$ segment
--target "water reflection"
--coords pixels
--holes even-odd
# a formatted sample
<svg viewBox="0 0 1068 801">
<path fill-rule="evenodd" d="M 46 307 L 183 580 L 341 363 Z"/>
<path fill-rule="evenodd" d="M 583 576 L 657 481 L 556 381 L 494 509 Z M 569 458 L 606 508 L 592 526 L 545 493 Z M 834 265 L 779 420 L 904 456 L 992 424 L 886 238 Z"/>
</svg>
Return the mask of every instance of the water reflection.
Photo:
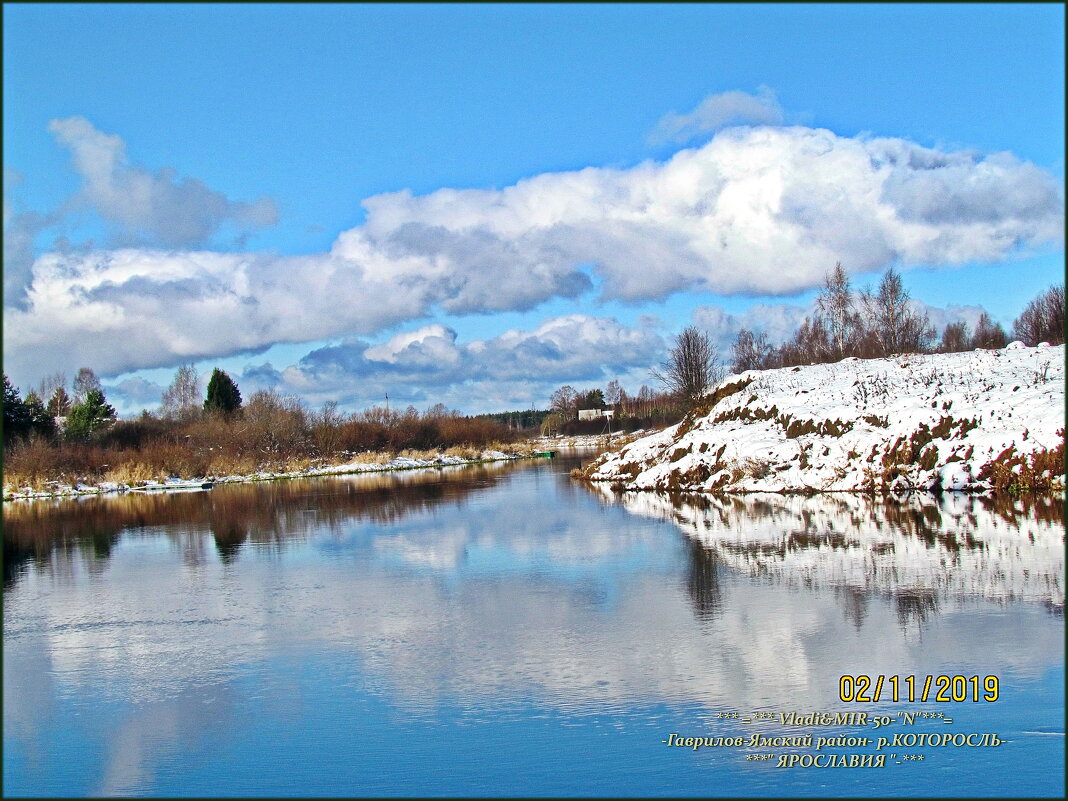
<svg viewBox="0 0 1068 801">
<path fill-rule="evenodd" d="M 209 531 L 220 558 L 229 564 L 235 560 L 246 542 L 280 551 L 287 543 L 303 541 L 314 531 L 343 532 L 351 521 L 367 520 L 387 526 L 439 504 L 453 504 L 461 509 L 468 494 L 489 488 L 517 466 L 508 462 L 473 466 L 376 473 L 320 479 L 222 485 L 209 492 L 144 493 L 4 503 L 4 586 L 8 589 L 31 560 L 38 569 L 73 575 L 71 561 L 78 558 L 89 572 L 101 572 L 121 534 L 169 537 L 180 550 L 187 565 L 200 565 L 208 560 L 202 533 Z"/>
<path fill-rule="evenodd" d="M 682 708 L 686 725 L 712 725 L 719 709 L 813 711 L 835 706 L 839 675 L 981 672 L 1037 680 L 1063 664 L 1063 627 L 1041 607 L 1062 608 L 1063 521 L 1045 505 L 994 508 L 971 498 L 884 508 L 865 498 L 685 498 L 590 491 L 568 479 L 568 461 L 219 488 L 210 492 L 5 507 L 5 572 L 9 548 L 22 562 L 4 578 L 4 742 L 20 755 L 13 785 L 57 793 L 248 794 L 269 787 L 283 795 L 350 795 L 352 771 L 390 778 L 373 793 L 425 794 L 426 787 L 404 783 L 413 766 L 383 745 L 380 758 L 367 749 L 439 726 L 513 725 L 548 709 L 568 722 L 606 720 L 619 728 Z M 660 778 L 633 791 L 663 796 L 687 764 L 653 751 L 647 737 L 627 759 Z M 541 762 L 554 766 L 571 759 L 548 739 Z M 57 784 L 54 765 L 71 765 L 78 778 Z M 545 786 L 519 786 L 504 794 L 538 794 Z M 251 744 L 240 754 L 228 752 L 228 740 Z M 455 794 L 484 792 L 476 780 Z"/>
<path fill-rule="evenodd" d="M 1039 602 L 1058 615 L 1064 613 L 1064 526 L 1062 501 L 1054 498 L 998 499 L 949 494 L 944 496 L 914 495 L 902 501 L 888 501 L 864 495 L 845 494 L 812 496 L 756 494 L 721 497 L 628 492 L 616 493 L 602 483 L 592 489 L 634 514 L 672 521 L 715 562 L 743 574 L 806 589 L 832 588 L 855 609 L 852 616 L 863 621 L 857 594 L 877 592 L 892 595 L 901 624 L 927 622 L 947 599 L 982 598 L 998 602 L 1015 601 Z"/>
<path fill-rule="evenodd" d="M 720 586 L 720 564 L 716 551 L 705 547 L 698 542 L 694 541 L 689 544 L 689 567 L 687 579 L 687 589 L 695 614 L 702 619 L 711 619 L 720 611 L 722 604 L 722 594 Z"/>
</svg>

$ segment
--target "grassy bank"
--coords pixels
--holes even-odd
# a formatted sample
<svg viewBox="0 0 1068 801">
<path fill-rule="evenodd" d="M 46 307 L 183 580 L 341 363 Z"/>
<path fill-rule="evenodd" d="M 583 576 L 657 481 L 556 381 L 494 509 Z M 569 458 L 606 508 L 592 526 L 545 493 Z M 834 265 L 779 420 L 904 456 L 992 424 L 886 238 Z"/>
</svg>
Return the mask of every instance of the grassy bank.
<svg viewBox="0 0 1068 801">
<path fill-rule="evenodd" d="M 494 444 L 488 447 L 456 446 L 442 450 L 360 453 L 343 461 L 331 462 L 321 459 L 300 459 L 258 463 L 251 469 L 240 469 L 250 466 L 222 458 L 212 464 L 222 469 L 199 472 L 159 472 L 141 463 L 123 464 L 114 469 L 102 469 L 95 474 L 69 477 L 70 470 L 57 476 L 26 476 L 4 469 L 4 500 L 105 493 L 150 487 L 165 487 L 168 481 L 207 481 L 221 483 L 235 483 L 294 478 L 439 467 L 531 457 L 538 449 L 530 443 Z"/>
<path fill-rule="evenodd" d="M 130 485 L 175 477 L 186 478 L 302 472 L 345 464 L 385 464 L 402 457 L 425 459 L 430 454 L 476 461 L 483 452 L 513 449 L 525 434 L 491 420 L 464 417 L 452 412 L 418 414 L 413 408 L 402 412 L 375 409 L 344 416 L 325 406 L 321 412 L 310 412 L 295 399 L 259 392 L 239 411 L 228 415 L 203 413 L 195 409 L 178 418 L 145 414 L 135 419 L 115 421 L 77 441 L 62 431 L 52 436 L 32 435 L 4 443 L 4 486 L 40 490 L 60 483 L 67 486 L 109 484 Z"/>
</svg>

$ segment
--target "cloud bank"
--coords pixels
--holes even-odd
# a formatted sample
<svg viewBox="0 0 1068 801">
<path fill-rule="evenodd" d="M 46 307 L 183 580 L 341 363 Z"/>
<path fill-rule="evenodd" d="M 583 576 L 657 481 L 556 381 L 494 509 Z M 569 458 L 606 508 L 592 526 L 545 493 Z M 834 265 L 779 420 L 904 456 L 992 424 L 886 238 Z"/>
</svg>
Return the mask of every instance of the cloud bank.
<svg viewBox="0 0 1068 801">
<path fill-rule="evenodd" d="M 510 330 L 490 339 L 459 343 L 456 331 L 436 323 L 396 335 L 383 344 L 372 346 L 358 338 L 314 350 L 295 364 L 278 371 L 269 364 L 250 367 L 241 378 L 241 387 L 276 389 L 301 396 L 313 404 L 340 398 L 343 403 L 365 403 L 367 398 L 382 399 L 386 393 L 404 403 L 443 402 L 450 406 L 467 397 L 464 407 L 480 406 L 478 410 L 527 408 L 532 402 L 544 407 L 552 390 L 566 382 L 584 382 L 582 386 L 602 386 L 612 379 L 649 381 L 647 368 L 662 359 L 666 345 L 662 336 L 649 327 L 626 327 L 613 318 L 578 314 L 551 318 L 531 331 Z"/>
<path fill-rule="evenodd" d="M 367 198 L 365 223 L 339 235 L 329 253 L 296 256 L 143 248 L 43 254 L 33 264 L 24 308 L 5 308 L 5 359 L 14 375 L 92 366 L 103 375 L 267 348 L 275 343 L 371 334 L 443 311 L 463 314 L 532 309 L 544 301 L 588 294 L 598 278 L 601 298 L 645 302 L 690 290 L 735 294 L 792 294 L 818 285 L 836 261 L 856 275 L 895 264 L 957 265 L 971 261 L 996 262 L 1047 243 L 1064 244 L 1064 191 L 1053 176 L 1004 152 L 987 156 L 925 148 L 901 139 L 840 137 L 827 130 L 798 127 L 726 128 L 701 147 L 681 150 L 665 162 L 537 175 L 502 189 L 439 190 L 421 197 L 404 191 Z M 123 167 L 122 145 L 79 120 L 54 125 L 87 180 L 86 195 L 127 229 L 145 229 L 158 239 L 193 241 L 228 218 L 267 219 L 244 207 L 210 202 L 206 222 L 167 228 L 153 209 L 180 207 L 185 199 L 211 190 Z"/>
<path fill-rule="evenodd" d="M 24 305 L 26 288 L 35 280 L 34 262 L 35 240 L 53 228 L 65 229 L 70 220 L 87 211 L 97 216 L 107 227 L 109 247 L 160 247 L 183 250 L 211 245 L 217 236 L 228 231 L 234 235 L 233 244 L 241 244 L 250 232 L 275 224 L 279 216 L 274 201 L 265 197 L 251 203 L 234 201 L 195 178 L 179 178 L 170 167 L 154 172 L 129 162 L 124 141 L 119 136 L 103 133 L 82 117 L 51 120 L 48 129 L 58 144 L 71 152 L 73 170 L 82 180 L 81 189 L 47 214 L 19 210 L 10 193 L 22 180 L 21 175 L 4 168 L 4 285 L 5 305 Z M 92 242 L 73 245 L 62 235 L 49 246 L 53 253 L 85 252 L 94 248 Z"/>
</svg>

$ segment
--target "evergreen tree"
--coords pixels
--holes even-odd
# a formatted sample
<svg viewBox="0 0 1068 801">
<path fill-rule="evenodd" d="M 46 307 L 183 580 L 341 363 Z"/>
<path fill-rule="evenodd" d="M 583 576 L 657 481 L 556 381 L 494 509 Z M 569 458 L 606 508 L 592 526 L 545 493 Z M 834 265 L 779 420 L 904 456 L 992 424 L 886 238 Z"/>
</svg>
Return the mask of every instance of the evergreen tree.
<svg viewBox="0 0 1068 801">
<path fill-rule="evenodd" d="M 5 445 L 12 441 L 23 437 L 30 432 L 31 425 L 31 416 L 30 411 L 21 397 L 18 388 L 12 385 L 5 373 L 3 379 L 3 441 Z"/>
<path fill-rule="evenodd" d="M 602 409 L 606 405 L 603 391 L 599 387 L 580 394 L 578 398 L 578 407 L 582 409 Z"/>
<path fill-rule="evenodd" d="M 68 383 L 65 373 L 61 372 L 57 372 L 47 376 L 41 380 L 36 389 L 36 393 L 42 401 L 48 403 L 59 388 L 65 388 Z M 64 410 L 63 415 L 67 414 Z"/>
<path fill-rule="evenodd" d="M 236 384 L 227 373 L 215 367 L 208 384 L 206 399 L 204 403 L 204 409 L 208 412 L 219 412 L 225 414 L 229 414 L 241 408 L 241 394 Z"/>
<path fill-rule="evenodd" d="M 62 417 L 66 417 L 70 412 L 72 405 L 71 399 L 62 385 L 55 389 L 48 402 L 47 407 L 48 412 L 53 418 Z"/>
<path fill-rule="evenodd" d="M 103 391 L 99 389 L 89 389 L 84 401 L 73 406 L 68 416 L 65 431 L 68 438 L 72 440 L 83 441 L 117 417 L 114 407 L 107 403 Z"/>
<path fill-rule="evenodd" d="M 41 436 L 52 438 L 56 431 L 56 426 L 54 418 L 36 393 L 32 390 L 26 397 L 25 404 L 29 418 L 29 425 L 30 431 Z"/>
</svg>

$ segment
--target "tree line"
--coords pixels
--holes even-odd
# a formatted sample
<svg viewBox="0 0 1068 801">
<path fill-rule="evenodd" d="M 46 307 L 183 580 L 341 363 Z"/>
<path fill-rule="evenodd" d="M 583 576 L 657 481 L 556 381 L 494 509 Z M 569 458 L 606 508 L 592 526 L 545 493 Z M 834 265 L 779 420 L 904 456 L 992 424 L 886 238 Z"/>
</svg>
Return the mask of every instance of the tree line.
<svg viewBox="0 0 1068 801">
<path fill-rule="evenodd" d="M 91 368 L 80 369 L 69 395 L 62 374 L 51 376 L 23 398 L 5 374 L 3 404 L 5 481 L 33 485 L 46 481 L 125 481 L 172 476 L 200 476 L 256 473 L 261 470 L 293 469 L 354 458 L 367 453 L 399 453 L 407 451 L 441 451 L 471 457 L 487 446 L 515 442 L 522 433 L 495 419 L 467 417 L 438 403 L 421 413 L 412 406 L 400 410 L 375 407 L 351 414 L 342 413 L 334 401 L 312 411 L 300 398 L 260 389 L 245 400 L 234 380 L 223 371 L 215 368 L 204 392 L 194 366 L 179 366 L 156 414 L 145 410 L 138 418 L 118 419 Z M 49 403 L 39 401 L 47 392 Z"/>
<path fill-rule="evenodd" d="M 578 390 L 571 385 L 563 385 L 550 395 L 549 409 L 540 422 L 540 432 L 544 435 L 571 435 L 594 434 L 661 427 L 678 421 L 685 412 L 685 406 L 673 391 L 657 391 L 643 384 L 635 394 L 629 394 L 617 380 L 612 380 L 602 389 L 598 387 Z M 611 420 L 601 416 L 586 420 L 580 419 L 580 411 L 593 410 L 612 413 Z"/>
<path fill-rule="evenodd" d="M 911 352 L 919 353 L 958 352 L 980 348 L 994 349 L 1004 347 L 1011 339 L 1001 326 L 982 311 L 973 331 L 963 320 L 947 325 L 938 341 L 926 313 L 916 310 L 897 270 L 888 269 L 875 292 L 867 289 L 855 293 L 840 262 L 827 276 L 816 301 L 816 313 L 805 318 L 793 338 L 776 347 L 767 344 L 765 333 L 742 328 L 731 348 L 730 369 L 734 374 L 750 370 L 833 362 L 849 357 L 876 358 Z M 1012 338 L 1032 347 L 1043 341 L 1055 345 L 1064 343 L 1065 291 L 1062 284 L 1052 286 L 1030 302 L 1013 324 Z"/>
<path fill-rule="evenodd" d="M 42 440 L 61 440 L 71 443 L 86 443 L 93 435 L 116 421 L 116 410 L 107 401 L 99 379 L 91 368 L 82 367 L 76 375 L 72 384 L 73 397 L 67 393 L 65 376 L 61 373 L 49 375 L 23 398 L 5 373 L 3 377 L 3 441 L 5 446 L 30 438 Z M 180 366 L 172 383 L 163 394 L 162 415 L 178 420 L 189 421 L 191 412 L 198 406 L 198 377 L 193 366 Z M 241 407 L 241 395 L 236 383 L 223 371 L 216 368 L 207 384 L 207 395 L 203 402 L 203 410 L 207 413 L 231 414 Z M 45 395 L 50 399 L 45 403 L 42 399 Z"/>
<path fill-rule="evenodd" d="M 1011 340 L 1002 327 L 982 311 L 973 330 L 963 320 L 946 325 L 938 341 L 928 316 L 914 305 L 897 270 L 888 269 L 876 290 L 854 291 L 840 262 L 829 272 L 817 297 L 815 314 L 805 318 L 792 338 L 778 346 L 768 344 L 765 333 L 742 328 L 731 348 L 731 360 L 725 366 L 709 335 L 691 324 L 676 337 L 665 362 L 649 371 L 662 388 L 658 393 L 644 385 L 635 398 L 630 396 L 613 380 L 605 389 L 577 390 L 569 384 L 557 389 L 550 398 L 551 410 L 542 425 L 543 433 L 593 433 L 606 427 L 604 422 L 578 420 L 579 412 L 586 409 L 612 410 L 617 431 L 671 424 L 697 405 L 727 373 L 833 362 L 849 357 L 877 358 L 904 353 L 959 352 L 979 348 L 994 349 L 1003 347 Z M 1055 346 L 1064 342 L 1065 293 L 1063 285 L 1054 285 L 1031 300 L 1012 326 L 1012 338 L 1033 346 L 1043 341 Z"/>
</svg>

